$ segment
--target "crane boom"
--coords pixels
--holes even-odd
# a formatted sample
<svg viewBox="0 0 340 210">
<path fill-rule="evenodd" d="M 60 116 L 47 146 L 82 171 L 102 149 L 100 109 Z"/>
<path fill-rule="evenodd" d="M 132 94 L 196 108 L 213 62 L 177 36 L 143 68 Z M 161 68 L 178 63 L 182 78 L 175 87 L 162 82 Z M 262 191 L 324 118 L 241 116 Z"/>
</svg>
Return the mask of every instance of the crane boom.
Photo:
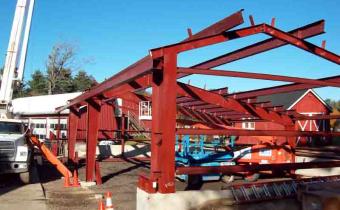
<svg viewBox="0 0 340 210">
<path fill-rule="evenodd" d="M 2 76 L 0 92 L 0 118 L 7 118 L 9 115 L 9 107 L 12 97 L 14 83 L 13 85 L 14 80 L 21 82 L 23 73 L 29 35 L 34 4 L 34 0 L 18 0 L 16 6 L 10 37 L 8 48 L 6 55 L 5 63 L 3 72 Z M 20 63 L 19 70 L 17 67 L 19 57 L 20 59 Z M 22 34 L 25 25 L 25 33 L 23 37 Z"/>
</svg>

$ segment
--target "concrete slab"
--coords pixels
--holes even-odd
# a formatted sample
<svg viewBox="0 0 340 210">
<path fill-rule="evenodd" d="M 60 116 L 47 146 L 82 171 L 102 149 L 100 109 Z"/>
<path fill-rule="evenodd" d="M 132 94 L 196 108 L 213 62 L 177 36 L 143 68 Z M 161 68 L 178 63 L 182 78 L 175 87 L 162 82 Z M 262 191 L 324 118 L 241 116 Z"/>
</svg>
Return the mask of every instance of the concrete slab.
<svg viewBox="0 0 340 210">
<path fill-rule="evenodd" d="M 26 209 L 43 210 L 47 210 L 43 188 L 38 180 L 38 175 L 35 169 L 33 173 L 33 177 L 34 184 L 21 185 L 16 181 L 10 180 L 8 181 L 13 182 L 9 185 L 4 187 L 0 187 L 0 209 L 7 210 L 19 210 Z"/>
<path fill-rule="evenodd" d="M 89 182 L 81 181 L 80 184 L 80 186 L 84 188 L 88 188 L 92 186 L 95 186 L 96 184 L 96 182 Z"/>
<path fill-rule="evenodd" d="M 323 168 L 305 169 L 300 169 L 296 170 L 296 174 L 304 176 L 314 177 L 315 176 L 331 176 L 340 175 L 340 167 L 335 167 L 331 168 Z M 318 158 L 306 157 L 300 156 L 296 156 L 296 162 L 310 162 L 329 161 L 334 161 L 334 159 Z"/>
<path fill-rule="evenodd" d="M 45 198 L 42 191 L 41 185 L 39 183 L 37 184 L 31 184 L 22 186 L 15 189 L 12 189 L 5 193 L 0 196 L 0 209 L 17 210 L 28 209 L 41 210 L 45 210 L 47 209 L 45 201 Z M 1 189 L 2 192 L 5 189 Z"/>
<path fill-rule="evenodd" d="M 150 149 L 150 145 L 141 144 L 138 144 L 134 145 L 125 145 L 124 151 L 125 155 L 125 157 L 150 157 L 151 155 Z M 96 156 L 100 155 L 101 157 L 120 156 L 121 154 L 121 145 L 98 145 L 96 149 Z M 78 152 L 78 157 L 81 158 L 85 158 L 86 156 L 86 143 L 81 142 L 77 142 L 74 150 Z"/>
<path fill-rule="evenodd" d="M 188 210 L 197 208 L 207 203 L 215 200 L 219 200 L 223 199 L 225 202 L 229 200 L 231 205 L 233 201 L 233 196 L 231 190 L 212 190 L 190 191 L 179 191 L 175 193 L 169 194 L 162 194 L 158 193 L 154 194 L 150 194 L 138 188 L 137 189 L 137 199 L 136 210 L 160 210 L 158 209 L 166 210 L 175 210 L 173 209 L 182 210 Z"/>
</svg>

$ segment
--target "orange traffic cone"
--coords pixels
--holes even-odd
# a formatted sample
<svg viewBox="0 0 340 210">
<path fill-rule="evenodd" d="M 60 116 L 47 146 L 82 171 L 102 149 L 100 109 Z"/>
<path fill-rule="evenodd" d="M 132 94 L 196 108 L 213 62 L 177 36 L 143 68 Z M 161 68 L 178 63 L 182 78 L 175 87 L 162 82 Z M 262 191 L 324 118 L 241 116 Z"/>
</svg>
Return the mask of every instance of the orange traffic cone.
<svg viewBox="0 0 340 210">
<path fill-rule="evenodd" d="M 80 185 L 78 176 L 78 172 L 77 167 L 75 170 L 74 168 L 73 179 L 73 187 L 79 187 Z"/>
<path fill-rule="evenodd" d="M 105 210 L 105 206 L 103 200 L 100 200 L 98 207 L 98 210 Z"/>
<path fill-rule="evenodd" d="M 105 210 L 114 210 L 112 202 L 112 196 L 111 192 L 107 192 L 105 196 L 106 203 Z"/>
</svg>

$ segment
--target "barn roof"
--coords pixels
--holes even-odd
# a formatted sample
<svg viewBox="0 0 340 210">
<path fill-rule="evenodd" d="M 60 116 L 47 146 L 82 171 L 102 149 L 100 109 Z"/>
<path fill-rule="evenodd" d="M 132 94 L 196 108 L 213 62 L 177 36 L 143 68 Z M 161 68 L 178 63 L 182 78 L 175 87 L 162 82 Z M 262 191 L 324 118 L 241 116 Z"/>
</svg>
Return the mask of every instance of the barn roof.
<svg viewBox="0 0 340 210">
<path fill-rule="evenodd" d="M 310 92 L 318 98 L 318 100 L 322 103 L 330 110 L 332 110 L 331 109 L 322 98 L 318 95 L 311 89 L 303 89 L 305 90 L 300 90 L 283 93 L 274 94 L 262 96 L 257 97 L 257 101 L 271 101 L 271 104 L 274 106 L 280 106 L 282 105 L 285 110 L 289 110 L 309 92 Z"/>
<path fill-rule="evenodd" d="M 61 94 L 49 95 L 45 95 L 28 97 L 18 98 L 12 100 L 12 110 L 11 110 L 14 115 L 26 115 L 49 114 L 56 114 L 56 108 L 67 104 L 69 100 L 73 99 L 73 98 L 78 96 L 82 93 L 80 92 L 76 92 L 72 93 Z M 64 110 L 66 111 L 61 114 L 68 113 L 68 110 Z"/>
</svg>

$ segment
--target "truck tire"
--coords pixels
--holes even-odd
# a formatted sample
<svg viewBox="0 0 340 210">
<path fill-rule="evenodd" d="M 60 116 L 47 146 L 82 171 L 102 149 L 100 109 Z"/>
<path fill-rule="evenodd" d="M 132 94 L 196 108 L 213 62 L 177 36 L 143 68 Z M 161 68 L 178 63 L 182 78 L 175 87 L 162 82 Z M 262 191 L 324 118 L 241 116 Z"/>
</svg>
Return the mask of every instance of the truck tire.
<svg viewBox="0 0 340 210">
<path fill-rule="evenodd" d="M 30 184 L 31 179 L 31 175 L 30 171 L 26 171 L 28 172 L 20 173 L 19 176 L 20 181 L 24 184 Z"/>
</svg>

